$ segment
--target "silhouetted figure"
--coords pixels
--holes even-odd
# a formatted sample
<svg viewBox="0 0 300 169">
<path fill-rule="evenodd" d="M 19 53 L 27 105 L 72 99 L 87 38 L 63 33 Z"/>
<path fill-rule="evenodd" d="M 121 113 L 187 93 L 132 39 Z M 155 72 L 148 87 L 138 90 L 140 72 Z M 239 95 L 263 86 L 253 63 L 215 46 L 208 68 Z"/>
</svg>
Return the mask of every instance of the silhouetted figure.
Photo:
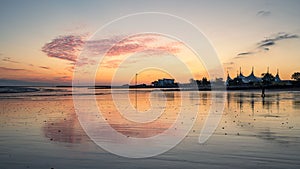
<svg viewBox="0 0 300 169">
<path fill-rule="evenodd" d="M 265 87 L 263 86 L 262 88 L 262 92 L 261 97 L 263 97 L 264 99 L 265 95 Z"/>
</svg>

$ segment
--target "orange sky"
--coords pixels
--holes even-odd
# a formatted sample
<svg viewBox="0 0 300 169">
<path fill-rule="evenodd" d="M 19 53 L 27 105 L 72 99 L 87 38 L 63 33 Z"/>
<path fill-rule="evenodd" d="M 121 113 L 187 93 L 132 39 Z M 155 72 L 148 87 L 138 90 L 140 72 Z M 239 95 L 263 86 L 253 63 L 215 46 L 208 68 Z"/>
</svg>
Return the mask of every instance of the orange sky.
<svg viewBox="0 0 300 169">
<path fill-rule="evenodd" d="M 187 82 L 191 78 L 200 79 L 204 76 L 210 78 L 204 65 L 187 45 L 202 46 L 202 41 L 191 36 L 188 43 L 166 36 L 162 36 L 161 32 L 150 35 L 146 32 L 140 32 L 140 35 L 127 37 L 131 31 L 149 27 L 142 17 L 135 22 L 133 26 L 124 24 L 109 30 L 105 30 L 100 39 L 93 39 L 100 27 L 118 18 L 139 12 L 150 11 L 158 11 L 175 15 L 184 19 L 199 29 L 211 44 L 223 65 L 224 72 L 229 72 L 232 78 L 242 66 L 243 75 L 249 75 L 253 66 L 255 70 L 255 75 L 259 76 L 270 67 L 270 72 L 275 74 L 278 68 L 282 79 L 289 79 L 293 73 L 300 70 L 299 60 L 300 42 L 299 1 L 262 1 L 240 2 L 233 1 L 223 2 L 194 2 L 188 3 L 179 1 L 171 4 L 167 2 L 145 2 L 139 5 L 132 3 L 121 3 L 117 5 L 113 3 L 92 1 L 88 4 L 83 2 L 70 6 L 66 3 L 48 2 L 44 3 L 36 2 L 20 2 L 18 6 L 8 1 L 1 5 L 0 16 L 1 25 L 0 34 L 1 38 L 0 45 L 0 82 L 13 80 L 33 82 L 39 82 L 56 85 L 61 84 L 71 84 L 75 65 L 83 66 L 88 65 L 99 68 L 96 77 L 97 84 L 110 84 L 113 79 L 114 84 L 133 84 L 132 80 L 138 72 L 138 82 L 148 84 L 157 78 L 172 77 L 178 82 Z M 183 34 L 190 34 L 185 27 L 177 22 L 172 22 L 166 27 L 164 21 L 156 25 L 150 25 L 177 38 L 173 33 L 178 30 Z M 84 47 L 88 47 L 91 53 L 78 63 L 77 58 Z M 107 52 L 102 62 L 92 58 L 99 53 Z M 82 79 L 95 76 L 82 74 Z M 105 50 L 114 43 L 114 47 L 109 51 Z M 78 12 L 84 9 L 88 12 Z M 165 29 L 173 26 L 174 29 Z"/>
</svg>

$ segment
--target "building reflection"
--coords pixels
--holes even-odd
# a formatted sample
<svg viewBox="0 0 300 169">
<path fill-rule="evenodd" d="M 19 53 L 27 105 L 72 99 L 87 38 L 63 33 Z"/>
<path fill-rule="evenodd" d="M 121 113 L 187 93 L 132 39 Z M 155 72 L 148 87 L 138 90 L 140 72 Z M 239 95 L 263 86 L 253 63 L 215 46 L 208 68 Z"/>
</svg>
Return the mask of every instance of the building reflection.
<svg viewBox="0 0 300 169">
<path fill-rule="evenodd" d="M 208 97 L 210 97 L 210 93 L 209 95 L 208 92 L 203 92 L 201 95 L 202 104 L 205 105 L 207 105 L 208 101 Z"/>
<path fill-rule="evenodd" d="M 226 96 L 227 101 L 225 118 L 231 118 L 232 125 L 238 128 L 251 132 L 255 137 L 269 141 L 276 141 L 280 143 L 288 143 L 290 138 L 279 137 L 280 129 L 293 127 L 290 121 L 297 119 L 294 112 L 300 109 L 300 98 L 299 94 L 291 93 L 267 93 L 266 97 L 262 98 L 259 91 L 257 92 L 228 92 Z M 186 92 L 187 100 L 182 99 L 180 92 L 174 92 L 131 92 L 128 96 L 132 106 L 138 110 L 138 113 L 143 113 L 159 102 L 165 101 L 165 107 L 163 112 L 156 120 L 146 123 L 139 123 L 128 120 L 117 109 L 111 95 L 102 95 L 97 98 L 98 106 L 102 113 L 103 117 L 109 125 L 117 131 L 129 137 L 143 138 L 155 136 L 167 130 L 176 120 L 181 109 L 182 103 L 193 105 L 199 105 L 203 111 L 201 113 L 209 111 L 212 93 L 208 92 Z M 80 125 L 75 112 L 70 108 L 73 104 L 72 101 L 68 102 L 64 101 L 65 107 L 64 113 L 58 112 L 54 113 L 54 118 L 49 117 L 42 128 L 45 137 L 53 141 L 73 143 L 81 143 L 87 141 L 88 138 Z M 218 98 L 223 97 L 223 94 L 217 96 Z M 203 118 L 207 114 L 201 114 Z M 120 103 L 125 105 L 125 102 Z M 295 117 L 295 119 L 289 117 Z"/>
<path fill-rule="evenodd" d="M 270 94 L 263 98 L 264 97 L 261 97 L 259 92 L 228 92 L 227 95 L 227 108 L 233 110 L 240 112 L 248 111 L 248 107 L 251 113 L 252 111 L 252 115 L 254 115 L 256 107 L 264 110 L 271 111 L 272 109 L 273 104 L 276 104 L 276 107 L 279 111 L 280 105 L 280 98 L 279 94 L 273 94 L 275 93 Z M 235 103 L 235 107 L 231 107 L 234 106 L 230 104 Z M 295 104 L 297 104 L 296 101 Z M 261 105 L 261 106 L 259 105 L 260 103 Z"/>
<path fill-rule="evenodd" d="M 161 133 L 170 128 L 170 127 L 176 120 L 180 110 L 181 102 L 180 92 L 166 92 L 162 91 L 152 92 L 141 92 L 129 92 L 128 95 L 131 105 L 128 105 L 128 102 L 124 101 L 119 103 L 121 106 L 126 107 L 132 106 L 134 109 L 130 108 L 123 110 L 128 111 L 135 111 L 135 113 L 141 114 L 146 112 L 152 108 L 151 106 L 156 106 L 157 111 L 162 111 L 160 116 L 156 119 L 150 122 L 140 123 L 129 120 L 125 117 L 123 115 L 116 106 L 113 99 L 111 95 L 102 96 L 102 99 L 97 99 L 99 109 L 102 113 L 102 115 L 108 124 L 114 129 L 120 133 L 128 137 L 145 138 L 157 135 Z M 161 103 L 166 103 L 161 107 L 157 107 Z M 131 103 L 134 101 L 135 102 L 135 106 Z"/>
<path fill-rule="evenodd" d="M 253 92 L 227 92 L 227 115 L 233 120 L 233 125 L 242 131 L 246 131 L 250 132 L 254 136 L 260 139 L 268 141 L 272 141 L 276 142 L 280 144 L 287 144 L 291 142 L 300 139 L 298 138 L 288 138 L 284 137 L 282 131 L 291 130 L 294 128 L 292 121 L 296 120 L 290 117 L 298 118 L 295 115 L 295 110 L 300 108 L 300 99 L 299 94 L 292 93 L 276 92 L 270 92 L 266 94 L 266 97 L 262 98 L 259 91 Z M 232 103 L 236 103 L 236 105 L 232 105 Z"/>
<path fill-rule="evenodd" d="M 300 109 L 300 100 L 293 100 L 293 107 L 296 109 Z"/>
<path fill-rule="evenodd" d="M 254 93 L 251 93 L 251 108 L 252 116 L 254 116 L 255 108 L 255 97 Z"/>
</svg>

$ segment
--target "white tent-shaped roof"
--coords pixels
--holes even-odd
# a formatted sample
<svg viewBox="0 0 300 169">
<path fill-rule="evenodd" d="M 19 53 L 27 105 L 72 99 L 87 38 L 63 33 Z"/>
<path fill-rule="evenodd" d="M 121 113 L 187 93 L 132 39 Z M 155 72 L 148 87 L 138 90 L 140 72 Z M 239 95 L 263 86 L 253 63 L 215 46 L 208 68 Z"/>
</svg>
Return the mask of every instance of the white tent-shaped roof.
<svg viewBox="0 0 300 169">
<path fill-rule="evenodd" d="M 252 71 L 250 75 L 242 79 L 244 83 L 251 83 L 249 82 L 257 83 L 262 81 L 262 79 L 255 76 L 254 73 L 254 69 L 252 66 Z"/>
<path fill-rule="evenodd" d="M 277 68 L 277 73 L 274 80 L 276 82 L 280 82 L 281 80 L 279 76 L 279 72 Z"/>
</svg>

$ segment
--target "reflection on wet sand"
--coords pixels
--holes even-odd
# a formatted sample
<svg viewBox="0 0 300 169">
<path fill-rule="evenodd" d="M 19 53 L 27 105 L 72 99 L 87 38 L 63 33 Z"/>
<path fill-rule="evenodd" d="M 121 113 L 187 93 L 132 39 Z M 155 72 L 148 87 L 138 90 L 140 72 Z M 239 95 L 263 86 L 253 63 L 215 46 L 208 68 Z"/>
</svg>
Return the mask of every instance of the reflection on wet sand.
<svg viewBox="0 0 300 169">
<path fill-rule="evenodd" d="M 227 98 L 226 107 L 223 119 L 220 125 L 225 135 L 243 135 L 243 130 L 251 131 L 253 136 L 258 138 L 275 141 L 282 143 L 289 143 L 288 139 L 298 139 L 298 137 L 283 137 L 277 128 L 286 128 L 291 130 L 295 127 L 296 119 L 293 119 L 294 113 L 290 108 L 299 109 L 300 105 L 300 101 L 291 98 L 300 98 L 292 93 L 284 99 L 281 98 L 283 94 L 277 93 L 270 93 L 262 99 L 259 92 L 227 92 Z M 151 98 L 159 102 L 166 101 L 164 109 L 159 117 L 153 121 L 146 123 L 140 123 L 128 120 L 120 113 L 112 99 L 112 95 L 97 96 L 98 105 L 104 119 L 117 131 L 128 137 L 144 138 L 154 136 L 165 131 L 173 124 L 177 117 L 182 105 L 182 100 L 179 92 L 159 92 L 155 93 L 147 92 L 139 92 L 137 93 L 129 93 L 128 95 L 131 105 L 126 105 L 136 107 L 136 113 L 147 115 L 145 112 L 152 108 L 150 106 L 155 106 L 155 102 L 151 102 Z M 44 124 L 43 129 L 46 137 L 53 141 L 76 143 L 80 143 L 87 138 L 79 123 L 76 115 L 74 111 L 64 110 L 65 113 L 60 115 L 53 115 L 61 118 L 51 118 Z M 189 104 L 200 105 L 198 117 L 199 118 L 196 122 L 196 126 L 203 126 L 202 120 L 206 118 L 210 105 L 211 93 L 207 92 L 189 92 Z M 240 131 L 231 131 L 226 127 L 226 131 L 224 126 L 230 126 L 231 125 L 243 129 Z M 232 120 L 225 120 L 229 118 Z M 70 102 L 70 108 L 72 103 Z"/>
<path fill-rule="evenodd" d="M 87 140 L 89 138 L 88 137 L 83 130 L 80 125 L 73 107 L 73 103 L 71 99 L 69 99 L 64 101 L 64 104 L 60 105 L 54 105 L 57 107 L 51 112 L 51 116 L 48 116 L 46 120 L 43 121 L 44 123 L 42 130 L 44 133 L 45 137 L 49 139 L 51 141 L 57 142 L 76 143 L 81 143 Z"/>
<path fill-rule="evenodd" d="M 131 104 L 128 106 L 126 101 L 123 102 L 123 97 L 117 97 L 117 98 L 122 106 L 132 107 L 134 109 L 127 109 L 131 111 L 133 110 L 138 114 L 147 116 L 147 111 L 153 106 L 158 106 L 157 102 L 165 102 L 165 106 L 156 108 L 162 114 L 156 119 L 147 123 L 140 123 L 128 120 L 119 110 L 116 106 L 116 102 L 112 99 L 112 95 L 102 95 L 97 97 L 98 107 L 102 114 L 97 118 L 104 118 L 111 127 L 122 134 L 128 137 L 143 138 L 151 137 L 159 134 L 170 128 L 178 117 L 179 112 L 183 109 L 190 109 L 194 106 L 198 107 L 200 104 L 200 108 L 198 117 L 202 119 L 197 120 L 197 126 L 201 126 L 208 112 L 210 105 L 210 93 L 192 93 L 194 92 L 187 93 L 189 97 L 189 100 L 182 100 L 181 96 L 179 92 L 139 92 L 135 93 L 128 93 L 129 100 Z M 45 121 L 43 128 L 46 137 L 52 141 L 75 143 L 80 143 L 86 139 L 86 136 L 80 125 L 74 110 L 62 111 L 66 113 L 52 115 L 60 118 L 51 118 Z M 181 125 L 189 125 L 193 121 L 195 117 L 189 119 L 187 124 L 183 124 L 186 122 L 181 122 Z M 190 107 L 182 107 L 183 104 L 190 104 Z M 72 106 L 70 101 L 66 107 Z M 174 133 L 180 131 L 175 128 Z M 187 102 L 189 103 L 182 103 Z"/>
<path fill-rule="evenodd" d="M 83 137 L 87 137 L 86 136 L 84 132 L 81 128 L 78 120 L 76 116 L 75 112 L 69 114 L 62 119 L 58 119 L 53 121 L 45 122 L 45 124 L 43 128 L 44 134 L 45 132 L 45 137 L 49 138 L 51 141 L 55 141 L 71 143 L 80 143 L 83 141 Z"/>
<path fill-rule="evenodd" d="M 175 121 L 178 116 L 181 106 L 181 100 L 180 93 L 168 92 L 141 92 L 135 93 L 127 93 L 131 104 L 128 104 L 126 98 L 122 102 L 122 100 L 116 103 L 126 107 L 126 108 L 122 110 L 129 111 L 136 111 L 133 113 L 137 113 L 137 115 L 142 115 L 147 116 L 147 111 L 151 109 L 151 108 L 161 112 L 157 119 L 150 122 L 144 123 L 135 122 L 127 119 L 121 111 L 117 108 L 113 99 L 111 95 L 102 96 L 97 99 L 99 110 L 101 111 L 103 118 L 107 121 L 109 125 L 117 131 L 128 137 L 144 138 L 154 136 L 159 134 L 163 132 L 169 128 Z M 155 107 L 159 105 L 157 102 L 165 102 L 165 106 L 161 107 Z M 152 97 L 153 104 L 149 99 Z M 152 113 L 158 113 L 156 112 L 149 112 Z M 176 97 L 176 99 L 173 98 Z"/>
<path fill-rule="evenodd" d="M 161 133 L 171 126 L 178 116 L 179 110 L 186 110 L 185 115 L 193 111 L 195 106 L 199 106 L 198 113 L 195 124 L 183 141 L 171 150 L 153 158 L 139 160 L 116 157 L 98 147 L 85 133 L 80 125 L 75 112 L 72 97 L 68 96 L 34 97 L 21 97 L 17 99 L 0 99 L 0 168 L 67 168 L 106 168 L 123 168 L 127 163 L 132 168 L 141 168 L 147 166 L 151 168 L 159 168 L 164 165 L 168 167 L 171 161 L 174 168 L 194 168 L 199 166 L 205 168 L 239 168 L 241 164 L 249 168 L 299 168 L 300 164 L 300 140 L 299 136 L 300 130 L 300 116 L 299 112 L 300 92 L 266 92 L 266 97 L 262 99 L 260 91 L 230 91 L 225 95 L 226 103 L 222 119 L 213 135 L 203 144 L 198 144 L 199 134 L 207 117 L 212 101 L 213 92 L 196 92 L 186 91 L 182 93 L 175 91 L 158 92 L 154 93 L 141 91 L 127 94 L 121 93 L 117 94 L 117 102 L 113 101 L 109 91 L 101 91 L 107 95 L 96 95 L 99 110 L 101 108 L 103 115 L 115 130 L 126 136 L 140 138 L 149 137 Z M 167 108 L 153 122 L 145 123 L 139 125 L 132 121 L 128 120 L 126 114 L 117 114 L 116 103 L 121 103 L 123 110 L 130 110 L 130 106 L 137 115 L 146 115 L 153 106 Z M 190 125 L 193 120 L 190 116 L 184 121 L 177 126 Z M 90 102 L 85 95 L 82 95 L 82 102 Z M 129 105 L 123 104 L 125 99 L 129 101 Z M 179 126 L 173 133 L 180 132 Z M 104 138 L 108 136 L 104 134 Z"/>
<path fill-rule="evenodd" d="M 240 129 L 234 131 L 227 130 L 223 132 L 227 132 L 234 135 L 242 135 L 245 130 L 247 134 L 252 133 L 250 136 L 252 136 L 269 141 L 274 141 L 280 143 L 299 142 L 300 138 L 292 136 L 286 136 L 294 132 L 293 129 L 299 118 L 293 109 L 293 104 L 295 109 L 296 100 L 294 99 L 298 97 L 298 93 L 288 93 L 290 94 L 272 92 L 267 94 L 265 98 L 261 98 L 258 91 L 257 93 L 251 92 L 245 92 L 235 93 L 228 92 L 227 97 L 227 109 L 225 115 L 224 119 L 230 118 L 232 122 L 236 126 L 240 128 Z M 236 105 L 232 105 L 233 102 Z"/>
<path fill-rule="evenodd" d="M 300 98 L 293 100 L 293 105 L 294 109 L 300 109 Z"/>
</svg>

